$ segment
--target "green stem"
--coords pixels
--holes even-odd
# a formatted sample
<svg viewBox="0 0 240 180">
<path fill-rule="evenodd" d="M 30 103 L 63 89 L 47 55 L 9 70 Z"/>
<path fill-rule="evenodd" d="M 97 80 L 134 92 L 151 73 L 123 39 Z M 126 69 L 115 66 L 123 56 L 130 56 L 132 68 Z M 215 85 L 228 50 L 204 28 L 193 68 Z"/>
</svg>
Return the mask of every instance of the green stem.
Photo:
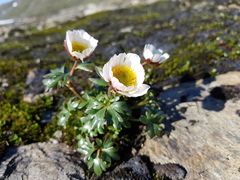
<svg viewBox="0 0 240 180">
<path fill-rule="evenodd" d="M 131 118 L 133 119 L 130 119 L 130 121 L 135 122 L 140 122 L 140 120 L 135 118 Z"/>
<path fill-rule="evenodd" d="M 130 109 L 135 109 L 145 105 L 149 103 L 149 102 L 145 100 L 146 101 L 142 101 L 137 104 L 130 107 Z"/>
</svg>

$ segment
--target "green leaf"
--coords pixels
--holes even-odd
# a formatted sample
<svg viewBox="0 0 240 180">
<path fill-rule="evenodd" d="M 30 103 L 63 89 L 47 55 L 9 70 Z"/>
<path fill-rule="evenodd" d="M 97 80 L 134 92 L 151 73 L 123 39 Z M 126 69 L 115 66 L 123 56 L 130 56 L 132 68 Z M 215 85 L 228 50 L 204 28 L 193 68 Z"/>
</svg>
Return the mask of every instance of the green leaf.
<svg viewBox="0 0 240 180">
<path fill-rule="evenodd" d="M 104 104 L 96 100 L 95 98 L 89 97 L 88 102 L 86 109 L 86 111 L 87 111 L 94 109 L 99 109 L 104 106 Z"/>
<path fill-rule="evenodd" d="M 90 81 L 95 84 L 99 85 L 104 86 L 108 85 L 108 83 L 102 79 L 96 78 L 89 78 Z"/>
<path fill-rule="evenodd" d="M 104 126 L 107 122 L 104 117 L 105 117 L 106 108 L 102 108 L 104 109 L 100 109 L 96 114 L 93 120 L 92 126 L 91 129 L 97 128 L 99 129 Z"/>
<path fill-rule="evenodd" d="M 70 99 L 67 104 L 67 107 L 69 111 L 71 111 L 76 110 L 77 106 L 78 108 L 79 100 Z"/>
<path fill-rule="evenodd" d="M 88 103 L 88 101 L 83 101 L 79 103 L 78 108 L 81 109 L 87 105 Z"/>
<path fill-rule="evenodd" d="M 104 142 L 104 148 L 107 148 L 113 145 L 112 138 L 111 136 L 107 138 Z"/>
<path fill-rule="evenodd" d="M 162 127 L 161 126 L 157 124 L 153 124 L 154 128 L 155 135 L 159 137 L 162 135 Z"/>
<path fill-rule="evenodd" d="M 113 102 L 115 103 L 111 104 L 111 108 L 115 110 L 116 112 L 127 115 L 131 115 L 131 112 L 128 108 L 126 104 L 126 102 L 122 101 L 118 101 L 120 102 Z"/>
<path fill-rule="evenodd" d="M 155 136 L 154 130 L 152 125 L 149 125 L 147 129 L 148 129 L 147 132 L 151 139 L 152 138 Z"/>
<path fill-rule="evenodd" d="M 161 111 L 156 113 L 150 112 L 151 111 L 146 111 L 145 116 L 141 116 L 139 120 L 144 124 L 147 125 L 146 130 L 146 131 L 151 138 L 155 136 L 156 136 L 160 137 L 162 134 L 162 129 L 161 124 L 163 119 L 164 118 L 160 116 L 162 116 L 162 112 Z"/>
<path fill-rule="evenodd" d="M 18 143 L 22 142 L 22 138 L 17 135 L 18 134 L 13 134 L 11 138 L 10 137 L 10 142 L 13 142 Z"/>
<path fill-rule="evenodd" d="M 89 122 L 87 123 L 90 123 L 92 119 L 93 119 L 95 115 L 94 114 L 90 114 L 86 116 L 80 118 L 81 122 L 85 123 Z"/>
<path fill-rule="evenodd" d="M 121 116 L 120 116 L 118 112 L 110 108 L 108 110 L 110 114 L 111 114 L 113 119 L 115 119 L 119 122 L 123 122 L 123 120 Z"/>
<path fill-rule="evenodd" d="M 102 68 L 101 68 L 97 66 L 96 65 L 95 70 L 99 77 L 102 77 L 100 78 L 104 79 L 103 76 L 102 70 L 103 72 Z"/>
<path fill-rule="evenodd" d="M 78 69 L 79 69 L 90 72 L 93 72 L 93 70 L 95 66 L 95 64 L 93 63 L 81 63 L 75 68 Z"/>
<path fill-rule="evenodd" d="M 99 149 L 101 149 L 102 145 L 102 141 L 101 140 L 97 138 L 96 141 L 98 148 Z"/>
<path fill-rule="evenodd" d="M 58 123 L 57 124 L 64 127 L 65 128 L 66 128 L 66 124 L 68 120 L 71 115 L 71 114 L 64 106 L 62 110 L 58 116 Z"/>
<path fill-rule="evenodd" d="M 109 147 L 102 150 L 104 152 L 113 159 L 115 160 L 119 160 L 120 158 L 118 154 L 116 152 L 118 149 L 114 147 Z"/>
<path fill-rule="evenodd" d="M 112 117 L 110 121 L 111 121 L 114 128 L 117 129 L 118 129 L 119 123 L 119 121 L 116 114 L 120 115 L 117 113 L 115 113 L 117 112 L 112 109 L 108 109 L 108 112 Z"/>
<path fill-rule="evenodd" d="M 90 97 L 86 92 L 83 96 L 83 97 L 87 102 L 90 98 Z"/>
<path fill-rule="evenodd" d="M 97 176 L 100 176 L 102 173 L 102 171 L 100 163 L 100 159 L 98 158 L 97 158 L 93 160 L 94 164 L 94 171 Z"/>
<path fill-rule="evenodd" d="M 50 73 L 46 75 L 44 81 L 43 79 L 43 83 L 45 87 L 45 91 L 50 91 L 54 88 L 58 88 L 62 87 L 67 84 L 69 77 L 69 73 L 68 73 L 66 68 L 63 66 L 64 67 L 52 70 L 51 71 Z"/>
<path fill-rule="evenodd" d="M 93 165 L 93 159 L 90 159 L 87 163 L 88 168 L 90 169 Z"/>
<path fill-rule="evenodd" d="M 103 161 L 100 161 L 100 166 L 103 171 L 106 171 L 107 167 L 107 163 Z"/>
</svg>

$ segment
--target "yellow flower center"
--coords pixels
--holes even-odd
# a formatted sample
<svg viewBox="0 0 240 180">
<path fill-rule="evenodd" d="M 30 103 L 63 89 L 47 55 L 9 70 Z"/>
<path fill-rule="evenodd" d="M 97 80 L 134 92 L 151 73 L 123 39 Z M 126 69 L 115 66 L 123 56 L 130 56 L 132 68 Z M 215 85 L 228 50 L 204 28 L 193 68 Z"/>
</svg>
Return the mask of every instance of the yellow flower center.
<svg viewBox="0 0 240 180">
<path fill-rule="evenodd" d="M 136 82 L 136 73 L 133 71 L 134 70 L 126 65 L 121 65 L 123 66 L 117 66 L 112 69 L 113 75 L 115 77 L 123 84 L 127 87 L 129 86 L 133 86 Z"/>
<path fill-rule="evenodd" d="M 72 52 L 76 51 L 77 52 L 81 53 L 85 50 L 88 49 L 88 46 L 83 43 L 77 42 L 78 41 L 73 41 L 72 44 Z"/>
</svg>

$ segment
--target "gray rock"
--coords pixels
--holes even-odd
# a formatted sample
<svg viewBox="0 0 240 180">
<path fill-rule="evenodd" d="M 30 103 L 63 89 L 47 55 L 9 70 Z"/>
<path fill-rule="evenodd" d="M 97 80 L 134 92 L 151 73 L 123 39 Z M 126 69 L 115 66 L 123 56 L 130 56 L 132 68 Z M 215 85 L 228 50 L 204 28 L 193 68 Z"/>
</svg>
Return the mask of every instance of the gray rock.
<svg viewBox="0 0 240 180">
<path fill-rule="evenodd" d="M 78 180 L 85 179 L 85 176 L 83 168 L 84 166 L 81 159 L 78 155 L 74 154 L 72 150 L 64 144 L 38 143 L 15 148 L 8 149 L 7 153 L 0 162 L 0 179 L 11 180 Z"/>
<path fill-rule="evenodd" d="M 42 94 L 44 91 L 44 87 L 42 81 L 44 79 L 44 75 L 47 74 L 47 70 L 37 68 L 33 68 L 35 69 L 29 70 L 26 81 L 26 91 L 23 97 L 23 100 L 27 102 L 36 102 L 36 101 L 40 94 Z"/>
<path fill-rule="evenodd" d="M 104 179 L 113 180 L 133 180 L 131 179 L 138 180 L 150 180 L 151 178 L 150 172 L 148 168 L 146 163 L 142 160 L 140 156 L 134 156 L 134 157 L 130 159 L 126 162 L 124 162 L 118 166 L 111 172 L 104 175 L 97 180 L 106 180 Z"/>
<path fill-rule="evenodd" d="M 196 82 L 189 82 L 173 87 L 165 87 L 163 92 L 160 94 L 160 98 L 166 103 L 166 111 L 169 117 L 165 123 L 166 133 L 163 137 L 150 139 L 148 137 L 143 147 L 140 151 L 140 154 L 149 156 L 152 162 L 161 164 L 172 163 L 179 164 L 187 170 L 186 180 L 203 180 L 208 179 L 215 180 L 226 179 L 237 180 L 240 176 L 240 155 L 239 151 L 240 147 L 240 118 L 239 114 L 240 108 L 240 101 L 239 97 L 240 91 L 239 85 L 240 72 L 232 72 L 226 74 L 220 75 L 215 78 L 211 79 L 200 80 Z M 222 93 L 226 98 L 221 98 Z M 221 90 L 221 93 L 215 89 L 214 88 Z"/>
<path fill-rule="evenodd" d="M 4 90 L 9 86 L 8 81 L 6 78 L 1 78 L 0 76 L 0 92 Z"/>
<path fill-rule="evenodd" d="M 168 178 L 172 180 L 181 180 L 185 178 L 187 172 L 186 172 L 185 168 L 177 164 L 170 163 L 168 164 L 162 164 L 164 165 L 159 164 L 155 164 L 154 166 L 155 174 L 159 177 L 163 177 Z"/>
</svg>

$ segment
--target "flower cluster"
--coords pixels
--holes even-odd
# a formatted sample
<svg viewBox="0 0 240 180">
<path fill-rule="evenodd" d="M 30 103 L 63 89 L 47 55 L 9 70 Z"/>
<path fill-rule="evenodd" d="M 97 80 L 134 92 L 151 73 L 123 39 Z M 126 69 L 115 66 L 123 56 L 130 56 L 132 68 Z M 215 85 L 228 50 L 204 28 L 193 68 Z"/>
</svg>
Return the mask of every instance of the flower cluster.
<svg viewBox="0 0 240 180">
<path fill-rule="evenodd" d="M 142 63 L 139 55 L 132 53 L 122 53 L 112 56 L 108 62 L 101 68 L 92 63 L 85 62 L 86 59 L 91 56 L 98 44 L 97 40 L 83 30 L 68 30 L 64 42 L 64 46 L 74 63 L 70 71 L 64 67 L 53 70 L 49 73 L 43 81 L 47 91 L 51 91 L 52 89 L 66 86 L 77 96 L 67 99 L 64 103 L 61 111 L 58 116 L 59 119 L 58 124 L 65 128 L 73 126 L 76 131 L 79 146 L 78 151 L 83 154 L 89 168 L 93 168 L 95 174 L 99 175 L 111 165 L 112 160 L 119 160 L 118 149 L 122 149 L 118 145 L 122 138 L 120 132 L 125 128 L 131 128 L 131 124 L 137 121 L 132 115 L 132 110 L 139 108 L 145 109 L 145 115 L 139 115 L 138 122 L 146 126 L 145 130 L 150 137 L 160 136 L 162 129 L 161 123 L 164 117 L 159 102 L 150 91 L 150 85 L 144 84 L 145 76 L 145 71 L 143 66 L 147 64 L 152 65 L 158 65 L 170 57 L 168 54 L 150 44 L 145 45 L 143 52 L 144 61 Z M 90 91 L 83 94 L 79 93 L 74 82 L 74 72 L 79 70 L 89 71 L 91 72 L 95 71 L 101 78 L 89 78 L 90 81 L 97 85 L 92 87 Z M 130 103 L 126 97 L 139 97 L 131 99 Z M 148 94 L 142 99 L 141 96 Z M 75 120 L 78 123 L 74 124 Z"/>
<path fill-rule="evenodd" d="M 118 55 L 114 55 L 105 65 L 104 64 L 102 77 L 113 89 L 117 93 L 129 97 L 137 97 L 146 94 L 150 86 L 146 84 L 143 84 L 145 73 L 144 69 L 141 63 L 140 57 L 136 54 L 130 53 L 122 53 Z M 89 35 L 86 31 L 82 30 L 77 30 L 69 31 L 69 29 L 66 33 L 66 40 L 64 41 L 64 45 L 67 51 L 70 55 L 72 59 L 76 61 L 80 61 L 84 62 L 84 58 L 85 59 L 90 56 L 97 46 L 98 40 Z M 163 50 L 157 49 L 151 44 L 147 44 L 144 48 L 143 53 L 146 63 L 153 64 L 159 64 L 169 58 L 169 56 L 167 53 L 163 53 Z"/>
</svg>

